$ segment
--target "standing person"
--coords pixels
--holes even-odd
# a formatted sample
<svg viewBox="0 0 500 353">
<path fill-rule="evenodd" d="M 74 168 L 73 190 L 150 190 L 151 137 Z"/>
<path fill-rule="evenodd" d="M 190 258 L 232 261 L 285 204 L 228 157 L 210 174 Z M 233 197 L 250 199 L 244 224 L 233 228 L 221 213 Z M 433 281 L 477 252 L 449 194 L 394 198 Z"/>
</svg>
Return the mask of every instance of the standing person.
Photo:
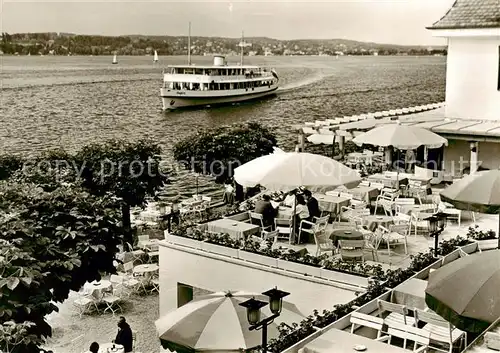
<svg viewBox="0 0 500 353">
<path fill-rule="evenodd" d="M 405 154 L 405 164 L 406 164 L 405 168 L 408 173 L 413 173 L 413 168 L 416 162 L 416 158 L 414 150 L 410 149 L 411 150 L 407 150 Z"/>
<path fill-rule="evenodd" d="M 124 348 L 125 353 L 130 353 L 132 352 L 133 344 L 133 336 L 132 331 L 129 325 L 126 321 L 125 317 L 121 316 L 120 317 L 118 323 L 119 330 L 113 343 L 119 344 L 123 346 Z"/>
<path fill-rule="evenodd" d="M 235 197 L 234 192 L 235 190 L 230 179 L 225 184 L 224 186 L 225 190 L 223 196 L 223 201 L 224 203 L 229 205 L 233 205 Z"/>
<path fill-rule="evenodd" d="M 309 213 L 309 220 L 314 223 L 314 217 L 318 218 L 321 217 L 321 211 L 320 211 L 318 202 L 316 198 L 314 198 L 310 190 L 305 189 L 303 192 L 308 209 Z"/>
</svg>

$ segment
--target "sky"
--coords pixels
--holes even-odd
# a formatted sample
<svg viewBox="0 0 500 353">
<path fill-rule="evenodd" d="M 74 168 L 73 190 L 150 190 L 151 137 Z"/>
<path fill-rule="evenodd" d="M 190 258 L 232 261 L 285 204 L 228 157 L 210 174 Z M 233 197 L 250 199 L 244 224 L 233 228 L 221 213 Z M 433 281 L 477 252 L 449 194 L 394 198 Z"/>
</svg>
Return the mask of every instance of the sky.
<svg viewBox="0 0 500 353">
<path fill-rule="evenodd" d="M 121 0 L 51 0 L 0 0 L 0 27 L 2 32 L 14 33 L 21 32 L 67 32 L 81 34 L 112 35 L 142 34 L 149 35 L 188 35 L 188 22 L 191 22 L 191 35 L 203 36 L 240 37 L 243 30 L 247 37 L 264 36 L 283 40 L 298 39 L 329 39 L 338 38 L 372 42 L 411 45 L 445 45 L 444 39 L 433 37 L 431 31 L 424 29 L 441 18 L 451 6 L 455 0 L 324 0 L 320 1 L 294 0 L 236 0 L 232 1 L 200 0 L 196 1 L 148 0 L 125 1 Z"/>
</svg>

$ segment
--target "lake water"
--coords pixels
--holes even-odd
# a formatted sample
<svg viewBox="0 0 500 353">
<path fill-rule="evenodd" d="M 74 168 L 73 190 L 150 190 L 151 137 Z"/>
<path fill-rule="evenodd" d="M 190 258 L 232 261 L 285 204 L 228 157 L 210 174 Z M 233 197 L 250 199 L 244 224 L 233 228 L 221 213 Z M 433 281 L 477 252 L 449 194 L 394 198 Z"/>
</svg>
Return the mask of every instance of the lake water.
<svg viewBox="0 0 500 353">
<path fill-rule="evenodd" d="M 162 112 L 159 89 L 162 84 L 162 68 L 169 64 L 181 64 L 186 62 L 186 57 L 160 57 L 160 64 L 152 64 L 152 57 L 119 57 L 119 65 L 111 65 L 112 57 L 63 57 L 51 56 L 11 57 L 5 56 L 1 59 L 0 151 L 29 154 L 56 147 L 74 150 L 85 144 L 115 138 L 133 140 L 147 136 L 154 138 L 164 147 L 164 153 L 168 156 L 174 143 L 201 128 L 215 127 L 226 124 L 253 121 L 260 122 L 274 129 L 278 135 L 280 147 L 291 151 L 297 138 L 291 126 L 295 123 L 399 108 L 444 101 L 446 57 L 439 57 L 312 57 L 245 57 L 246 63 L 274 67 L 280 76 L 280 88 L 276 97 L 258 102 L 245 103 L 238 105 L 188 111 Z M 194 178 L 182 173 L 172 176 L 172 184 L 167 187 L 166 196 L 178 195 L 185 196 L 194 193 Z M 209 178 L 201 178 L 199 185 L 202 192 L 215 195 L 220 193 L 220 187 L 214 185 Z M 193 57 L 193 63 L 210 63 L 210 57 Z M 237 62 L 239 58 L 228 58 L 228 62 Z"/>
</svg>

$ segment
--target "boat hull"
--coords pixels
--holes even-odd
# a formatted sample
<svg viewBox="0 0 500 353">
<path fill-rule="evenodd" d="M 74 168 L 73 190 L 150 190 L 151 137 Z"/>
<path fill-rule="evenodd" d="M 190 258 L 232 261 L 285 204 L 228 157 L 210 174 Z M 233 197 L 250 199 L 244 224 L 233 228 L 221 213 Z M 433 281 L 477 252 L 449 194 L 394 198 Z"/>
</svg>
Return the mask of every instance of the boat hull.
<svg viewBox="0 0 500 353">
<path fill-rule="evenodd" d="M 161 91 L 163 110 L 173 110 L 183 108 L 230 104 L 248 101 L 262 98 L 276 94 L 277 85 L 265 91 L 250 91 L 244 94 L 239 94 L 219 96 L 186 96 L 188 95 L 181 96 L 174 94 L 165 93 L 163 89 Z"/>
</svg>

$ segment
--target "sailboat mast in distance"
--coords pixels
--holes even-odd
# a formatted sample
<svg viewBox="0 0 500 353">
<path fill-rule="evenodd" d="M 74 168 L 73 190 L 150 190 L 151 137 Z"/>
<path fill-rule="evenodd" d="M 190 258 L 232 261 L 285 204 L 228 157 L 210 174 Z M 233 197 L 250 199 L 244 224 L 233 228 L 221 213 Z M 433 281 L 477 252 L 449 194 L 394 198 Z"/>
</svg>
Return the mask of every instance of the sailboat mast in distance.
<svg viewBox="0 0 500 353">
<path fill-rule="evenodd" d="M 188 37 L 188 65 L 191 65 L 191 22 L 189 22 Z"/>
<path fill-rule="evenodd" d="M 240 64 L 242 67 L 244 60 L 244 48 L 247 46 L 251 46 L 251 44 L 245 42 L 244 39 L 244 32 L 242 32 L 242 37 L 241 41 L 238 46 L 242 47 L 241 48 L 241 53 Z"/>
</svg>

